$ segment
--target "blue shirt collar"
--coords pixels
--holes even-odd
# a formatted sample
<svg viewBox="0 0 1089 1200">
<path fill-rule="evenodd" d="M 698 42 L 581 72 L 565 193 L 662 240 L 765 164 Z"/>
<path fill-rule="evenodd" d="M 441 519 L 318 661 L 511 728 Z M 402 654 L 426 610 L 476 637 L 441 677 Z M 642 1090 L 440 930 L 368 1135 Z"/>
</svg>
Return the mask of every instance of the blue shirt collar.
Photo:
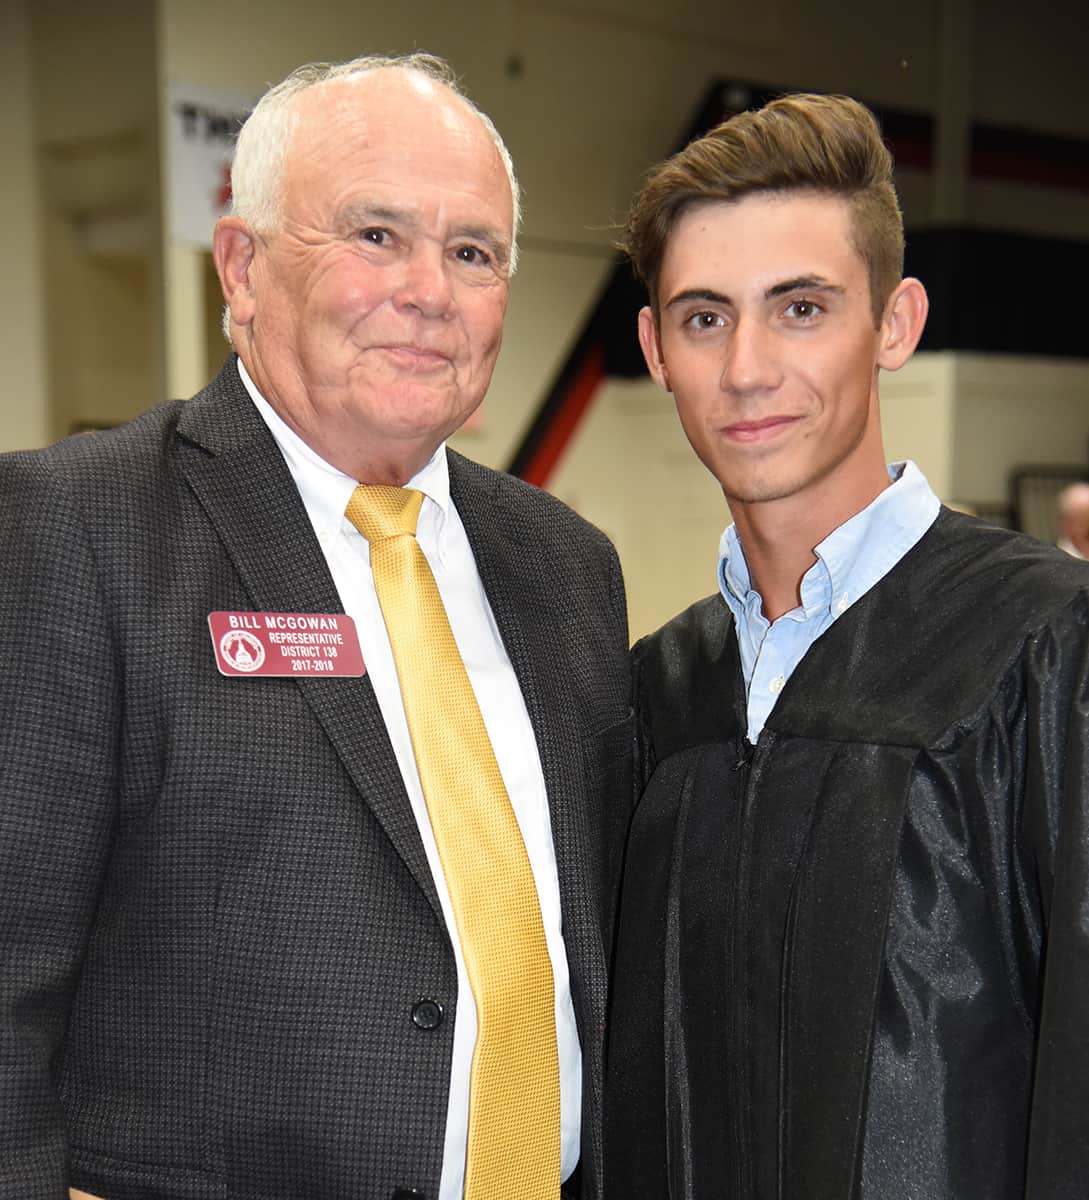
<svg viewBox="0 0 1089 1200">
<path fill-rule="evenodd" d="M 891 464 L 888 468 L 893 484 L 881 492 L 869 505 L 831 532 L 814 550 L 817 560 L 801 580 L 801 605 L 786 616 L 802 621 L 830 608 L 833 620 L 882 579 L 930 527 L 939 512 L 940 502 L 917 466 L 911 461 Z M 753 587 L 736 525 L 729 525 L 720 540 L 718 576 L 721 591 L 738 621 L 760 614 L 762 599 Z"/>
</svg>

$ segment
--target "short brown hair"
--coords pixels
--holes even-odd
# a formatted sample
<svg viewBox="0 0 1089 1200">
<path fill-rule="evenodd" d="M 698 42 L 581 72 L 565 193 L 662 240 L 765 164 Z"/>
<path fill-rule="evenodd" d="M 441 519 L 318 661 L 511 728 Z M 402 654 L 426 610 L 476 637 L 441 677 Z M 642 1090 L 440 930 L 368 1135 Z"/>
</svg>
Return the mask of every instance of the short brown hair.
<svg viewBox="0 0 1089 1200">
<path fill-rule="evenodd" d="M 620 244 L 648 288 L 652 306 L 657 313 L 657 284 L 668 239 L 683 213 L 695 203 L 736 201 L 755 192 L 811 191 L 844 197 L 850 203 L 852 244 L 867 267 L 874 323 L 879 325 L 886 300 L 902 278 L 904 245 L 902 217 L 892 180 L 893 162 L 873 113 L 855 100 L 841 95 L 793 94 L 773 100 L 760 110 L 738 114 L 697 139 L 673 157 L 651 169 L 635 200 Z"/>
</svg>

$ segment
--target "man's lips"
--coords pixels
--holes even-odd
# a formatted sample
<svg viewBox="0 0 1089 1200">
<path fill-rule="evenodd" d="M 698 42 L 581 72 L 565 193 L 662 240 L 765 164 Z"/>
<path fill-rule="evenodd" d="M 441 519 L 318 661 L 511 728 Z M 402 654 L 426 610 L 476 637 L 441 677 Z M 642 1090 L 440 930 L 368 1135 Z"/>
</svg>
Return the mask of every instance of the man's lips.
<svg viewBox="0 0 1089 1200">
<path fill-rule="evenodd" d="M 746 443 L 768 441 L 795 424 L 801 418 L 787 415 L 774 415 L 759 420 L 735 422 L 723 427 L 722 432 L 729 440 Z"/>
<path fill-rule="evenodd" d="M 432 347 L 408 343 L 389 343 L 376 347 L 401 365 L 417 370 L 426 370 L 444 367 L 451 361 L 448 355 Z"/>
</svg>

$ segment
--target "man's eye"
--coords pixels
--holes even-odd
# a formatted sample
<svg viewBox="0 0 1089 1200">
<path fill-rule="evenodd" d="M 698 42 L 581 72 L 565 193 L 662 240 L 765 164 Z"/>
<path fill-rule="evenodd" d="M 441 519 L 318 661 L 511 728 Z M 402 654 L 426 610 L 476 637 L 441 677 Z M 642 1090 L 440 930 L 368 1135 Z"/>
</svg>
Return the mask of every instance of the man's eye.
<svg viewBox="0 0 1089 1200">
<path fill-rule="evenodd" d="M 480 247 L 473 245 L 462 245 L 455 250 L 455 257 L 460 261 L 473 265 L 479 265 L 483 266 L 490 265 L 491 261 L 490 255 Z"/>
<path fill-rule="evenodd" d="M 721 326 L 723 322 L 719 314 L 711 311 L 701 311 L 692 314 L 688 317 L 686 323 L 697 329 L 709 329 Z"/>
<path fill-rule="evenodd" d="M 788 314 L 802 320 L 812 320 L 824 310 L 815 302 L 804 298 L 791 302 L 787 310 Z"/>
<path fill-rule="evenodd" d="M 379 246 L 388 244 L 391 239 L 391 235 L 389 231 L 382 228 L 373 227 L 361 230 L 358 236 L 363 241 Z"/>
</svg>

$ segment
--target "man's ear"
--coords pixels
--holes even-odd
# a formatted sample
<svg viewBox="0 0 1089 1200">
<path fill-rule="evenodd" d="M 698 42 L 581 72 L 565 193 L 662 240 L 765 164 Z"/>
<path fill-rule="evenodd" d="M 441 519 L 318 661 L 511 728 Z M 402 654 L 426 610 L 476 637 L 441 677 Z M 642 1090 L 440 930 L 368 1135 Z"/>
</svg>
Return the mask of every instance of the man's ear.
<svg viewBox="0 0 1089 1200">
<path fill-rule="evenodd" d="M 638 315 L 638 334 L 640 343 L 650 374 L 658 385 L 666 391 L 671 391 L 667 369 L 662 356 L 659 326 L 652 309 L 648 306 L 641 309 Z"/>
<path fill-rule="evenodd" d="M 256 306 L 254 289 L 251 275 L 255 246 L 254 236 L 244 222 L 237 218 L 228 216 L 218 219 L 213 236 L 213 258 L 225 300 L 230 310 L 232 323 L 241 326 L 249 325 L 253 320 Z"/>
<path fill-rule="evenodd" d="M 890 296 L 886 304 L 880 332 L 880 342 L 877 365 L 887 370 L 897 370 L 906 363 L 914 351 L 923 331 L 928 311 L 928 300 L 926 292 L 920 281 L 914 278 L 904 278 Z"/>
</svg>

